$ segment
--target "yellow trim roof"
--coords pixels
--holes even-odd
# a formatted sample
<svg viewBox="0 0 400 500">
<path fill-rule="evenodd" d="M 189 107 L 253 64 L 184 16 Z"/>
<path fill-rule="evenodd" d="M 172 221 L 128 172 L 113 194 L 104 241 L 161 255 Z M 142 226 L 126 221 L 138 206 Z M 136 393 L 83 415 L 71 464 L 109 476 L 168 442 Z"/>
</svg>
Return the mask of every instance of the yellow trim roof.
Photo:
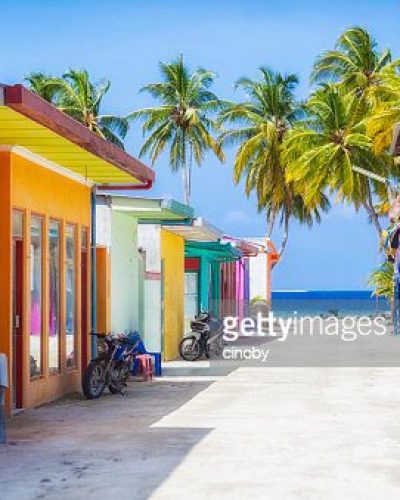
<svg viewBox="0 0 400 500">
<path fill-rule="evenodd" d="M 137 178 L 106 161 L 40 124 L 6 106 L 0 106 L 0 145 L 21 146 L 44 158 L 57 164 L 96 183 L 103 184 L 134 184 L 140 182 Z"/>
</svg>

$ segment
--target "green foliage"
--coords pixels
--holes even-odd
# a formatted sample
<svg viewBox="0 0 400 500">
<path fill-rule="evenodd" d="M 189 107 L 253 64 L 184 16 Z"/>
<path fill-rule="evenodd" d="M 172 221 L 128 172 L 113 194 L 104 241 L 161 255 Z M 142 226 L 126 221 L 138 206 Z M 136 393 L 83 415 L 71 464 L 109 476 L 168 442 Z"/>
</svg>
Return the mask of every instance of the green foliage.
<svg viewBox="0 0 400 500">
<path fill-rule="evenodd" d="M 390 299 L 394 297 L 394 264 L 391 262 L 386 262 L 377 269 L 372 272 L 369 277 L 368 282 L 369 285 L 374 287 L 374 295 L 378 296 L 382 296 Z"/>
<path fill-rule="evenodd" d="M 320 211 L 329 209 L 329 201 L 322 192 L 317 203 L 313 206 L 305 204 L 302 193 L 293 191 L 292 183 L 287 182 L 286 175 L 287 163 L 285 157 L 285 136 L 302 113 L 293 93 L 298 83 L 297 76 L 292 74 L 284 76 L 274 72 L 269 68 L 260 68 L 261 79 L 257 81 L 242 77 L 236 84 L 245 93 L 247 100 L 240 103 L 226 103 L 218 121 L 223 125 L 228 124 L 234 127 L 221 133 L 220 144 L 237 146 L 234 167 L 234 177 L 236 184 L 245 177 L 245 190 L 248 197 L 252 191 L 256 192 L 259 210 L 265 209 L 271 229 L 277 217 L 285 225 L 285 232 L 280 253 L 282 253 L 286 243 L 290 218 L 312 225 L 314 220 L 320 221 Z"/>
<path fill-rule="evenodd" d="M 325 86 L 314 93 L 306 104 L 307 118 L 303 121 L 298 123 L 294 129 L 289 133 L 285 143 L 286 151 L 286 159 L 288 163 L 287 176 L 288 181 L 294 182 L 296 191 L 303 193 L 305 202 L 313 206 L 319 202 L 321 194 L 327 189 L 331 192 L 337 192 L 339 197 L 353 203 L 357 209 L 367 201 L 369 197 L 370 183 L 366 177 L 353 171 L 353 166 L 361 166 L 369 170 L 385 176 L 388 164 L 385 159 L 374 154 L 372 150 L 372 140 L 367 136 L 365 126 L 362 121 L 363 115 L 360 111 L 362 105 L 358 97 L 353 94 L 345 94 L 336 86 Z"/>
<path fill-rule="evenodd" d="M 129 125 L 127 119 L 113 115 L 102 115 L 100 111 L 103 99 L 110 87 L 110 81 L 104 80 L 97 83 L 92 82 L 87 71 L 71 69 L 60 77 L 53 77 L 40 73 L 32 73 L 26 77 L 32 90 L 46 100 L 55 105 L 64 112 L 86 126 L 91 130 L 112 143 L 123 149 L 123 141 L 128 131 Z"/>
<path fill-rule="evenodd" d="M 159 102 L 159 106 L 141 109 L 129 114 L 129 119 L 139 119 L 143 120 L 142 131 L 147 137 L 140 150 L 140 156 L 148 155 L 153 164 L 164 150 L 169 146 L 169 161 L 171 169 L 175 171 L 182 170 L 184 178 L 184 188 L 185 202 L 189 204 L 191 188 L 190 175 L 192 157 L 198 166 L 203 162 L 205 151 L 212 151 L 220 161 L 224 161 L 224 155 L 219 143 L 212 137 L 218 130 L 218 126 L 213 117 L 214 113 L 221 109 L 223 104 L 210 89 L 215 78 L 215 74 L 210 71 L 200 68 L 191 73 L 185 64 L 182 55 L 176 60 L 170 63 L 159 63 L 162 78 L 162 82 L 145 85 L 141 90 Z"/>
<path fill-rule="evenodd" d="M 311 76 L 311 81 L 315 83 L 323 83 L 336 82 L 340 84 L 346 92 L 353 91 L 359 96 L 368 93 L 369 88 L 379 85 L 381 72 L 386 65 L 390 63 L 391 59 L 391 52 L 386 48 L 382 53 L 378 50 L 376 42 L 366 29 L 362 27 L 356 26 L 344 31 L 337 40 L 334 50 L 329 50 L 322 53 L 316 60 Z"/>
<path fill-rule="evenodd" d="M 250 302 L 251 306 L 253 306 L 258 303 L 264 303 L 266 302 L 265 298 L 259 295 L 257 295 L 252 298 Z"/>
</svg>

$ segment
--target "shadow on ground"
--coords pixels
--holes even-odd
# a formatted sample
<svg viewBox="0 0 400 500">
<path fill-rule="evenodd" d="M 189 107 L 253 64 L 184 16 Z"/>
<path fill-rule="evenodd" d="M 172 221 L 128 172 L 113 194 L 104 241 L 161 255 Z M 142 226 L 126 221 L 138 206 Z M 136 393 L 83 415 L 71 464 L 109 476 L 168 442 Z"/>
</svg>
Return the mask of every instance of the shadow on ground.
<svg viewBox="0 0 400 500">
<path fill-rule="evenodd" d="M 171 428 L 151 428 L 152 424 L 175 411 L 208 387 L 212 382 L 195 381 L 187 382 L 164 381 L 160 379 L 151 383 L 131 383 L 127 397 L 105 395 L 100 400 L 88 401 L 78 394 L 21 414 L 13 418 L 8 427 L 9 445 L 0 448 L 0 500 L 43 498 L 123 498 L 138 499 L 147 498 L 183 460 L 193 447 L 209 433 L 211 429 Z"/>
</svg>

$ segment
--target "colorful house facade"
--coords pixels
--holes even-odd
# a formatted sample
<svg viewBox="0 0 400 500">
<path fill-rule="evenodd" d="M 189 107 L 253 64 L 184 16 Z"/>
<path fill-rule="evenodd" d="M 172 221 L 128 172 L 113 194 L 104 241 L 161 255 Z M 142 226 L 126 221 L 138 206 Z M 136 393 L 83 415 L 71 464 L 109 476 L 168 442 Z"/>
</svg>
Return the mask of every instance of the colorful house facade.
<svg viewBox="0 0 400 500">
<path fill-rule="evenodd" d="M 91 270 L 93 261 L 90 250 L 93 240 L 91 217 L 93 193 L 97 185 L 114 183 L 134 186 L 153 182 L 154 173 L 144 165 L 90 131 L 20 85 L 0 87 L 0 209 L 2 216 L 0 231 L 0 259 L 2 263 L 0 294 L 0 352 L 5 353 L 8 360 L 10 388 L 6 394 L 6 408 L 9 413 L 14 409 L 33 407 L 79 389 L 82 370 L 86 365 L 90 355 L 91 305 Z"/>
<path fill-rule="evenodd" d="M 152 199 L 100 194 L 97 198 L 97 231 L 98 253 L 105 254 L 97 268 L 97 321 L 104 331 L 116 333 L 138 331 L 144 340 L 147 350 L 162 354 L 163 359 L 168 360 L 176 358 L 178 354 L 178 347 L 183 329 L 184 305 L 184 238 L 167 230 L 170 224 L 190 224 L 193 217 L 193 210 L 189 207 L 173 200 Z"/>
<path fill-rule="evenodd" d="M 249 315 L 250 309 L 250 263 L 252 259 L 265 252 L 264 246 L 256 245 L 244 240 L 225 236 L 223 241 L 230 242 L 241 252 L 241 258 L 232 262 L 223 263 L 221 267 L 221 316 L 232 316 L 241 319 Z"/>
<path fill-rule="evenodd" d="M 279 255 L 272 241 L 267 238 L 246 238 L 246 241 L 261 248 L 264 248 L 264 251 L 260 251 L 257 255 L 251 258 L 249 262 L 250 288 L 249 292 L 250 300 L 258 297 L 266 301 L 269 306 L 271 302 L 272 284 L 272 271 L 274 267 L 279 260 Z"/>
</svg>

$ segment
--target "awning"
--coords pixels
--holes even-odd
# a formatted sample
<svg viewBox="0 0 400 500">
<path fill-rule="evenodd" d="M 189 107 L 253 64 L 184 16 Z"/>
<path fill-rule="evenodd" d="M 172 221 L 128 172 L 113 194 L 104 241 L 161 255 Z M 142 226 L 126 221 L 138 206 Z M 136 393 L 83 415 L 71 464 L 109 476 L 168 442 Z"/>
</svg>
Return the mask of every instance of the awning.
<svg viewBox="0 0 400 500">
<path fill-rule="evenodd" d="M 260 253 L 267 252 L 264 246 L 261 244 L 252 243 L 244 239 L 237 238 L 225 235 L 222 240 L 222 242 L 230 242 L 232 245 L 240 250 L 243 256 L 247 257 L 256 256 Z"/>
<path fill-rule="evenodd" d="M 92 132 L 86 127 L 21 85 L 0 86 L 0 145 L 7 146 L 17 146 L 25 149 L 63 168 L 97 184 L 151 184 L 155 177 L 154 171 L 124 151 Z"/>
<path fill-rule="evenodd" d="M 163 228 L 182 237 L 186 240 L 201 241 L 206 242 L 213 241 L 217 241 L 223 236 L 223 232 L 211 224 L 206 221 L 201 217 L 200 217 L 193 220 L 192 224 L 188 225 L 180 226 L 166 226 Z"/>
<path fill-rule="evenodd" d="M 175 223 L 179 221 L 188 221 L 189 224 L 194 215 L 194 209 L 175 200 L 158 199 L 148 198 L 136 198 L 119 195 L 102 194 L 97 196 L 97 203 L 107 205 L 114 210 L 126 213 L 137 219 L 141 223 L 149 223 L 160 224 L 171 221 Z"/>
<path fill-rule="evenodd" d="M 235 248 L 231 243 L 211 242 L 187 241 L 185 244 L 185 257 L 205 257 L 217 261 L 224 261 L 222 262 L 237 260 L 241 258 L 242 254 L 239 249 Z"/>
</svg>

